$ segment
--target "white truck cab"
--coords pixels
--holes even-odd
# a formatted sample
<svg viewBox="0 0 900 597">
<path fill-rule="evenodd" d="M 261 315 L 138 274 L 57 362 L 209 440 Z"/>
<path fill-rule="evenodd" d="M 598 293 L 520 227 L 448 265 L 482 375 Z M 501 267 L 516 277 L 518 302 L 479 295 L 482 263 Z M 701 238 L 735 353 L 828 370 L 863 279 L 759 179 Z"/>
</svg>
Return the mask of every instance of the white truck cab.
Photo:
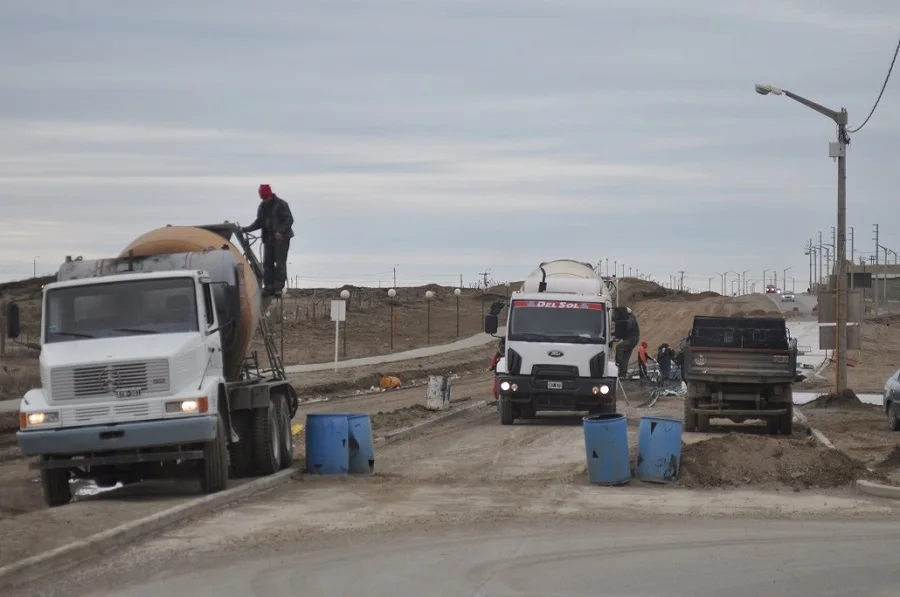
<svg viewBox="0 0 900 597">
<path fill-rule="evenodd" d="M 616 409 L 616 395 L 618 375 L 613 346 L 616 325 L 613 318 L 614 304 L 607 283 L 587 264 L 569 260 L 559 260 L 543 264 L 525 280 L 521 289 L 512 293 L 509 299 L 505 341 L 506 352 L 498 362 L 496 371 L 499 392 L 501 420 L 502 424 L 512 424 L 515 418 L 533 418 L 539 410 L 571 411 L 586 411 L 592 413 L 614 413 Z M 485 332 L 493 334 L 498 330 L 498 316 L 493 313 L 485 317 Z"/>
</svg>

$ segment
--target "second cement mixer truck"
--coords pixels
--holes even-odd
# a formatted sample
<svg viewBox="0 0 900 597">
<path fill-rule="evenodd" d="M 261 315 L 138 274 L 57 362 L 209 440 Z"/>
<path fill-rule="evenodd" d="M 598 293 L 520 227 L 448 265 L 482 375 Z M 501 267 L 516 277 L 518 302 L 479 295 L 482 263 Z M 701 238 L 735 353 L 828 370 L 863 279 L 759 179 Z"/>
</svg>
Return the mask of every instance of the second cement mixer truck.
<svg viewBox="0 0 900 597">
<path fill-rule="evenodd" d="M 509 426 L 517 418 L 532 419 L 539 410 L 569 411 L 585 411 L 598 414 L 616 412 L 617 370 L 613 348 L 614 340 L 625 332 L 627 323 L 615 306 L 607 283 L 589 264 L 564 259 L 543 263 L 523 281 L 522 288 L 510 295 L 504 353 L 497 365 L 496 372 L 501 423 Z M 498 314 L 485 315 L 485 332 L 495 334 L 498 329 Z"/>
<path fill-rule="evenodd" d="M 170 226 L 153 230 L 132 241 L 117 258 L 89 260 L 67 258 L 58 271 L 57 281 L 43 287 L 40 367 L 41 387 L 27 392 L 21 401 L 17 441 L 24 454 L 36 456 L 46 503 L 53 508 L 71 501 L 70 479 L 92 479 L 100 488 L 161 476 L 197 477 L 204 493 L 224 490 L 230 476 L 269 474 L 292 464 L 291 420 L 298 406 L 297 394 L 287 380 L 261 308 L 260 268 L 248 238 L 235 223 L 200 227 Z M 7 334 L 15 339 L 19 334 L 18 309 L 14 303 L 8 309 Z M 249 350 L 253 338 L 261 330 L 266 348 L 265 361 Z"/>
</svg>

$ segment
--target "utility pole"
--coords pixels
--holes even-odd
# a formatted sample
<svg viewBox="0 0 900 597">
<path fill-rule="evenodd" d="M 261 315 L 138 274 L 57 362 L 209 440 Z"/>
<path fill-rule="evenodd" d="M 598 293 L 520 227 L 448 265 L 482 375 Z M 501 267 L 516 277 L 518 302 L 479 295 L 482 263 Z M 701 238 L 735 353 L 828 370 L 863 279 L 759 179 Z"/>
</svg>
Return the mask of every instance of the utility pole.
<svg viewBox="0 0 900 597">
<path fill-rule="evenodd" d="M 851 254 L 851 258 L 849 261 L 850 265 L 852 266 L 850 272 L 850 279 L 849 286 L 852 291 L 855 287 L 855 269 L 856 271 L 855 262 L 856 264 L 855 255 L 855 231 L 853 226 L 849 227 L 850 234 Z"/>
<path fill-rule="evenodd" d="M 679 271 L 680 277 L 679 286 L 679 290 L 683 291 L 684 289 L 683 280 L 684 282 L 685 271 L 681 270 Z"/>
<path fill-rule="evenodd" d="M 397 285 L 396 268 L 396 264 L 393 268 L 393 288 L 396 289 Z"/>
<path fill-rule="evenodd" d="M 879 249 L 880 249 L 879 238 L 879 224 L 873 224 L 874 232 L 875 249 L 874 254 L 874 264 L 876 269 L 880 262 Z M 880 303 L 877 291 L 874 296 L 875 301 L 876 305 L 879 301 Z"/>
<path fill-rule="evenodd" d="M 818 276 L 819 284 L 821 284 L 823 280 L 823 258 L 825 254 L 824 251 L 824 246 L 822 240 L 822 234 L 820 230 L 818 233 L 819 267 Z"/>
<path fill-rule="evenodd" d="M 488 287 L 488 276 L 490 275 L 490 271 L 489 268 L 486 268 L 486 271 L 479 273 L 479 276 L 481 276 L 483 281 L 483 285 L 486 290 Z"/>
</svg>

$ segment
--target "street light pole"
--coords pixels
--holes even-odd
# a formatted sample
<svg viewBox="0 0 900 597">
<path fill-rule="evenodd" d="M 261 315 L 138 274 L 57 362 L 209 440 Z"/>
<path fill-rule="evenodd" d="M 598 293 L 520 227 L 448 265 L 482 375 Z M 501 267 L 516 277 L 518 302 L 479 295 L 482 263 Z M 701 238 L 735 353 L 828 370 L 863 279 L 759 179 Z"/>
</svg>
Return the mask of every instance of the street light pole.
<svg viewBox="0 0 900 597">
<path fill-rule="evenodd" d="M 755 89 L 761 95 L 784 95 L 813 110 L 833 120 L 838 127 L 837 141 L 829 143 L 829 156 L 837 159 L 838 177 L 837 201 L 836 252 L 836 332 L 835 351 L 837 362 L 835 383 L 837 392 L 842 392 L 847 386 L 846 354 L 847 344 L 847 297 L 846 264 L 846 149 L 849 142 L 849 136 L 847 131 L 848 115 L 847 110 L 843 108 L 838 111 L 833 110 L 786 90 L 769 85 L 756 84 Z"/>
<path fill-rule="evenodd" d="M 461 288 L 454 289 L 454 294 L 456 298 L 456 335 L 458 339 L 460 335 L 460 296 L 462 292 Z"/>
<path fill-rule="evenodd" d="M 431 301 L 435 295 L 433 291 L 429 290 L 425 292 L 426 308 L 426 330 L 427 344 L 431 345 L 430 344 L 430 307 Z"/>
<path fill-rule="evenodd" d="M 390 288 L 387 292 L 389 298 L 390 314 L 390 350 L 393 351 L 394 347 L 394 299 L 396 295 L 396 291 L 394 288 Z"/>
<path fill-rule="evenodd" d="M 746 275 L 750 270 L 744 270 L 741 276 L 742 281 L 741 284 L 741 294 L 746 294 L 747 292 L 747 286 Z"/>
</svg>

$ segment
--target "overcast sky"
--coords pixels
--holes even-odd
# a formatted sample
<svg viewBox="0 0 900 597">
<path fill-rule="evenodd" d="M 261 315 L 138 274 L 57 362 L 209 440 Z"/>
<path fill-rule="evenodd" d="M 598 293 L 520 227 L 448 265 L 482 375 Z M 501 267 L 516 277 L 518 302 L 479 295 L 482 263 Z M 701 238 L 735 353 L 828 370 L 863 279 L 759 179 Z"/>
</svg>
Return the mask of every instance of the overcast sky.
<svg viewBox="0 0 900 597">
<path fill-rule="evenodd" d="M 10 0 L 0 3 L 0 191 L 4 229 L 0 239 L 0 280 L 20 278 L 53 272 L 65 255 L 113 256 L 137 235 L 155 226 L 253 220 L 261 181 L 290 203 L 296 220 L 289 270 L 305 287 L 349 283 L 389 285 L 394 265 L 400 283 L 473 281 L 487 267 L 495 280 L 520 279 L 543 259 L 616 260 L 665 282 L 680 269 L 694 287 L 705 287 L 716 272 L 749 270 L 758 280 L 764 268 L 793 268 L 799 290 L 808 284 L 804 242 L 821 229 L 829 243 L 836 212 L 836 166 L 827 154 L 836 132 L 830 120 L 786 98 L 754 94 L 754 82 L 771 82 L 834 108 L 847 107 L 851 125 L 860 125 L 878 94 L 900 32 L 900 4 L 895 0 L 614 1 L 610 0 L 184 0 L 141 3 L 118 0 Z M 853 139 L 848 158 L 848 224 L 856 228 L 856 249 L 873 252 L 872 225 L 881 222 L 883 244 L 900 251 L 897 195 L 900 183 L 900 74 L 896 72 L 874 117 Z"/>
</svg>

